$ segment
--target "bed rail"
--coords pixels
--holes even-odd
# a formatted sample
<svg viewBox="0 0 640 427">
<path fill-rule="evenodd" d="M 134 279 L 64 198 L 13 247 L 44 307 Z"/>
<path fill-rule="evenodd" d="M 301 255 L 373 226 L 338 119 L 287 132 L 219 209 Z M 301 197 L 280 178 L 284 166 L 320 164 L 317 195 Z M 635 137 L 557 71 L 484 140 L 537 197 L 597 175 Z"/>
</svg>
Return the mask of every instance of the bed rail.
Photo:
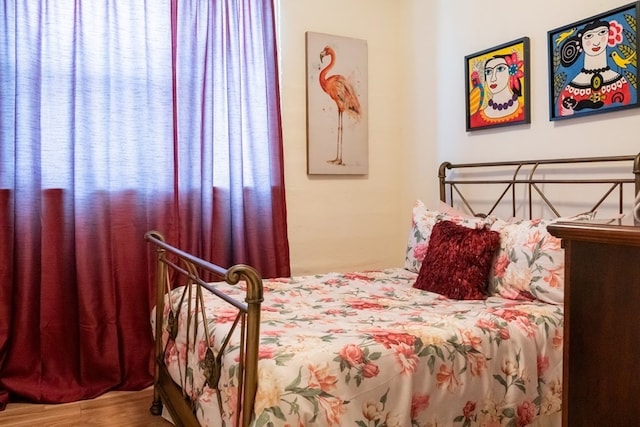
<svg viewBox="0 0 640 427">
<path fill-rule="evenodd" d="M 163 318 L 163 309 L 168 293 L 176 286 L 184 286 L 184 292 L 188 292 L 187 322 L 196 328 L 200 325 L 204 325 L 207 341 L 211 343 L 203 304 L 202 290 L 205 289 L 239 311 L 232 328 L 224 339 L 223 349 L 215 353 L 211 347 L 207 349 L 205 362 L 212 368 L 207 376 L 207 384 L 216 391 L 222 367 L 222 355 L 231 335 L 239 328 L 240 340 L 240 358 L 237 376 L 238 384 L 237 426 L 248 426 L 251 420 L 257 386 L 257 369 L 261 304 L 263 300 L 263 286 L 262 279 L 254 268 L 240 264 L 226 269 L 203 260 L 167 244 L 162 234 L 157 231 L 150 231 L 145 234 L 145 240 L 152 244 L 156 251 L 155 352 L 155 371 L 154 398 L 150 411 L 155 415 L 161 414 L 163 402 L 173 419 L 178 421 L 179 425 L 197 426 L 198 422 L 186 394 L 174 383 L 164 365 L 164 359 L 167 349 L 162 343 L 162 333 L 167 332 L 171 338 L 175 338 L 175 328 L 179 314 L 171 311 L 167 323 Z M 234 286 L 242 281 L 246 284 L 246 297 L 244 301 L 235 300 L 209 284 L 213 276 Z M 196 301 L 193 307 L 191 301 Z M 185 372 L 190 368 L 185 366 Z"/>
<path fill-rule="evenodd" d="M 555 204 L 545 193 L 544 184 L 583 185 L 606 184 L 606 188 L 586 211 L 596 211 L 612 193 L 617 190 L 618 212 L 623 214 L 624 196 L 623 189 L 625 185 L 634 185 L 634 195 L 640 194 L 640 153 L 635 155 L 549 159 L 456 164 L 448 162 L 441 163 L 438 171 L 440 200 L 453 206 L 456 198 L 471 214 L 480 216 L 492 214 L 501 203 L 507 194 L 511 191 L 511 215 L 516 216 L 516 201 L 523 199 L 516 196 L 516 189 L 525 186 L 528 217 L 532 219 L 534 202 L 541 203 L 552 211 L 557 217 L 561 216 Z M 618 170 L 628 164 L 630 173 L 625 172 L 623 176 L 613 173 L 604 177 L 597 173 L 598 178 L 548 178 L 545 174 L 555 171 L 555 166 L 562 166 L 563 172 L 569 165 L 590 164 L 599 167 L 614 167 Z M 466 196 L 462 189 L 468 185 L 472 186 L 483 185 L 492 185 L 501 186 L 502 192 L 487 212 L 478 212 Z M 450 173 L 454 171 L 468 172 L 482 170 L 489 178 L 462 178 Z"/>
</svg>

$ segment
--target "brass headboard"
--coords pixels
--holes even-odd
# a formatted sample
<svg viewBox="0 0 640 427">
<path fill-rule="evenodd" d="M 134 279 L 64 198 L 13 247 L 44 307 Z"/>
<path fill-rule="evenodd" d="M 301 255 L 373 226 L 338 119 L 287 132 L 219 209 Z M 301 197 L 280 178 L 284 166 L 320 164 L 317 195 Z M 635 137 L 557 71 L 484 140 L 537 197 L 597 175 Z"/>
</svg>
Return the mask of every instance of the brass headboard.
<svg viewBox="0 0 640 427">
<path fill-rule="evenodd" d="M 554 202 L 545 194 L 544 188 L 545 184 L 591 185 L 598 184 L 605 187 L 604 192 L 596 192 L 585 211 L 596 211 L 617 189 L 618 211 L 622 215 L 625 200 L 623 189 L 633 185 L 635 195 L 640 193 L 640 153 L 635 155 L 618 156 L 510 161 L 454 164 L 449 162 L 442 163 L 439 168 L 440 200 L 453 206 L 455 200 L 460 202 L 471 214 L 480 216 L 492 214 L 505 198 L 511 192 L 511 215 L 516 216 L 516 200 L 523 198 L 516 197 L 516 189 L 524 188 L 527 193 L 528 215 L 532 219 L 534 203 L 542 204 L 557 216 L 561 216 Z M 464 193 L 463 188 L 469 185 L 497 186 L 502 192 L 488 211 L 480 212 L 475 209 Z M 558 172 L 580 164 L 593 164 L 593 168 L 607 168 L 605 173 L 595 173 L 595 176 L 587 178 L 568 178 L 546 177 L 546 172 Z M 452 171 L 482 171 L 484 177 L 461 177 Z M 590 169 L 580 169 L 584 173 Z"/>
</svg>

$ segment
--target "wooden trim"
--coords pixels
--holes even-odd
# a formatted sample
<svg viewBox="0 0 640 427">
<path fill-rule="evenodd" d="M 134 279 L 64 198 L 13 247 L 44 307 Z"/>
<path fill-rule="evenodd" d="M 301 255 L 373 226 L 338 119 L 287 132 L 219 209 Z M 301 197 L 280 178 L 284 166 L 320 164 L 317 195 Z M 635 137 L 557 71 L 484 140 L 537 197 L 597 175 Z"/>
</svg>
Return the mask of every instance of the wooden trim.
<svg viewBox="0 0 640 427">
<path fill-rule="evenodd" d="M 596 222 L 557 222 L 546 227 L 552 235 L 564 239 L 574 241 L 581 241 L 604 244 L 613 244 L 635 246 L 640 246 L 640 227 L 629 225 L 620 225 L 600 224 Z"/>
</svg>

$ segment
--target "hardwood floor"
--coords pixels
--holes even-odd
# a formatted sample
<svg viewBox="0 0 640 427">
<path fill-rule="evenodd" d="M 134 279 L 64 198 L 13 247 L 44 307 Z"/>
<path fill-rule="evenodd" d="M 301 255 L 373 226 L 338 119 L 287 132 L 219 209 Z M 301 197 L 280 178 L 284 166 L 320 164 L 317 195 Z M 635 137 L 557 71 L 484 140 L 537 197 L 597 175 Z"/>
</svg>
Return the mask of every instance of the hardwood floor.
<svg viewBox="0 0 640 427">
<path fill-rule="evenodd" d="M 81 427 L 168 427 L 173 425 L 161 417 L 150 415 L 149 408 L 152 401 L 153 391 L 151 387 L 137 392 L 110 392 L 95 399 L 63 404 L 40 404 L 10 403 L 5 410 L 0 412 L 0 425 L 4 427 Z"/>
</svg>

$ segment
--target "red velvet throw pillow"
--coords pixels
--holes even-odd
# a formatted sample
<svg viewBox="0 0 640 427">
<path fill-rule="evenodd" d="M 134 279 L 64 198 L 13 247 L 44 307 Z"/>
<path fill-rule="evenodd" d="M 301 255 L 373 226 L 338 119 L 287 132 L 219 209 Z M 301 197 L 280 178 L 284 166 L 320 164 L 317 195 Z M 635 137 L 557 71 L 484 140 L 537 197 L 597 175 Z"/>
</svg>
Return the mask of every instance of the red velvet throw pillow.
<svg viewBox="0 0 640 427">
<path fill-rule="evenodd" d="M 441 294 L 451 299 L 466 300 L 486 299 L 487 294 L 487 284 L 494 254 L 500 245 L 500 236 L 498 232 L 487 229 L 473 229 L 458 225 L 450 221 L 440 221 L 433 228 L 426 254 L 414 286 L 416 288 Z"/>
</svg>

